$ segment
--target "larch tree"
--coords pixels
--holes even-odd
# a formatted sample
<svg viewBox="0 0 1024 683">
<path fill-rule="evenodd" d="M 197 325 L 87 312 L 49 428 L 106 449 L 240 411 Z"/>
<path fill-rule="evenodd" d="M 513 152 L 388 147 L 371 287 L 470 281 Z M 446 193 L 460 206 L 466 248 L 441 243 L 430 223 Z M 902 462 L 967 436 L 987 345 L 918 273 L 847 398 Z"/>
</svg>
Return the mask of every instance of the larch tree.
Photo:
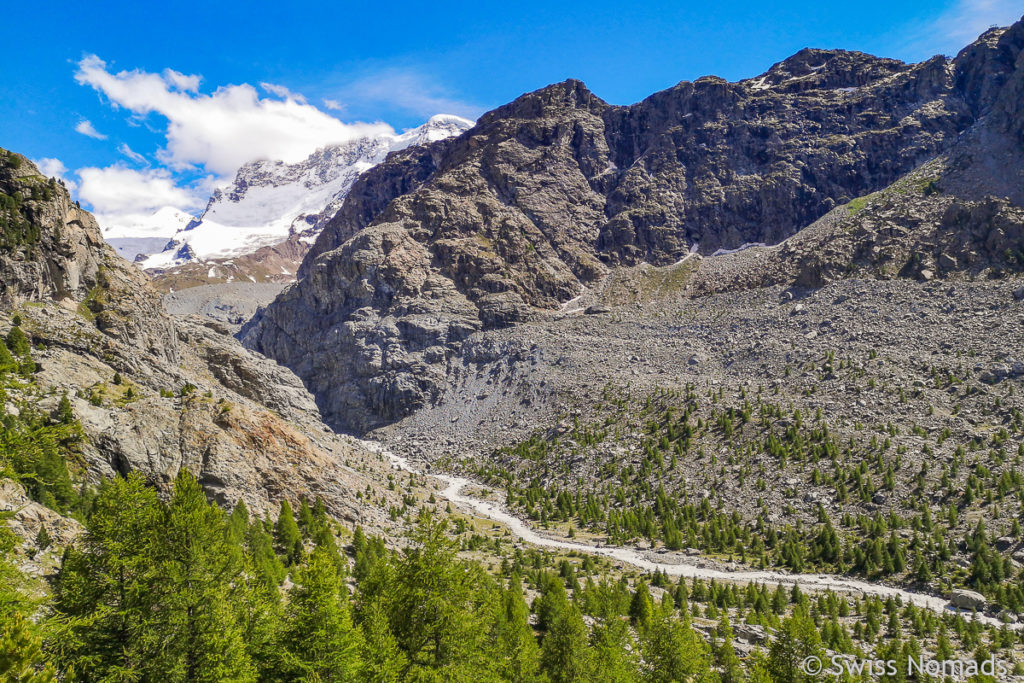
<svg viewBox="0 0 1024 683">
<path fill-rule="evenodd" d="M 281 643 L 285 676 L 295 680 L 314 680 L 329 683 L 357 680 L 361 677 L 362 633 L 354 624 L 347 591 L 338 572 L 335 559 L 325 548 L 317 547 L 310 554 L 305 564 L 295 572 L 293 588 L 289 591 Z"/>
<path fill-rule="evenodd" d="M 68 548 L 55 585 L 54 614 L 49 621 L 55 659 L 63 670 L 86 681 L 138 677 L 152 654 L 152 640 L 147 637 L 147 620 L 155 608 L 153 586 L 157 580 L 156 543 L 162 519 L 160 504 L 154 490 L 147 487 L 140 476 L 132 474 L 126 479 L 115 479 L 101 488 L 80 544 Z"/>
<path fill-rule="evenodd" d="M 282 499 L 278 517 L 274 529 L 274 542 L 277 553 L 283 557 L 290 567 L 301 563 L 304 552 L 302 536 L 294 517 L 291 506 L 286 499 Z"/>
<path fill-rule="evenodd" d="M 529 608 L 524 600 L 519 575 L 513 574 L 506 589 L 501 592 L 501 607 L 497 610 L 495 625 L 493 631 L 493 645 L 498 674 L 505 680 L 515 683 L 529 683 L 541 680 L 540 659 L 540 649 L 529 622 Z"/>
<path fill-rule="evenodd" d="M 242 621 L 236 608 L 244 586 L 242 550 L 230 541 L 226 516 L 217 506 L 209 504 L 200 485 L 191 473 L 183 469 L 176 479 L 172 496 L 166 508 L 157 543 L 157 580 L 150 588 L 159 601 L 159 606 L 147 618 L 147 628 L 155 653 L 146 666 L 152 680 L 202 682 L 255 680 L 255 671 L 246 649 Z"/>
</svg>

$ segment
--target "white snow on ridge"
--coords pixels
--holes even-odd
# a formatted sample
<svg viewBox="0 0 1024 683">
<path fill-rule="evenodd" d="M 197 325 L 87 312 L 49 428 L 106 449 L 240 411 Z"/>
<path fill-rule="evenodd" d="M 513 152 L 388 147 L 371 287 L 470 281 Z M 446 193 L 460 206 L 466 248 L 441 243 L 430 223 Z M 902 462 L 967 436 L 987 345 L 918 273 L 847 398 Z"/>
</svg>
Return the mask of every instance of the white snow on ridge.
<svg viewBox="0 0 1024 683">
<path fill-rule="evenodd" d="M 262 160 L 249 163 L 240 168 L 231 184 L 215 191 L 200 218 L 175 230 L 164 250 L 149 256 L 140 264 L 147 269 L 162 269 L 190 261 L 236 256 L 250 253 L 262 247 L 278 243 L 297 233 L 303 241 L 312 242 L 337 211 L 354 183 L 361 174 L 384 160 L 390 152 L 459 135 L 473 125 L 472 121 L 449 115 L 437 115 L 421 126 L 399 134 L 387 133 L 323 147 L 301 162 L 289 164 L 282 161 Z"/>
<path fill-rule="evenodd" d="M 104 239 L 117 250 L 118 254 L 128 260 L 135 260 L 137 256 L 149 254 L 165 248 L 172 236 L 196 219 L 187 213 L 170 206 L 166 206 L 150 214 L 133 214 L 110 216 L 101 213 L 96 215 Z"/>
<path fill-rule="evenodd" d="M 746 81 L 750 84 L 749 87 L 754 90 L 767 90 L 771 88 L 771 85 L 766 82 L 766 78 L 764 76 Z"/>
</svg>

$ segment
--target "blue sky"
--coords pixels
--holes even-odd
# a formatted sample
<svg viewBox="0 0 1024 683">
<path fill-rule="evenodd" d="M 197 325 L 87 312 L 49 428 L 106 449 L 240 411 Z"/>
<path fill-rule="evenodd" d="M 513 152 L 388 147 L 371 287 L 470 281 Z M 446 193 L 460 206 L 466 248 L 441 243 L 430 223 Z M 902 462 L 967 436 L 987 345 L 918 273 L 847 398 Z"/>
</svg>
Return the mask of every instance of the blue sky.
<svg viewBox="0 0 1024 683">
<path fill-rule="evenodd" d="M 1007 25 L 1024 13 L 1020 0 L 866 1 L 857 3 L 807 2 L 545 2 L 289 3 L 256 1 L 227 3 L 212 0 L 202 3 L 78 2 L 8 3 L 0 31 L 0 145 L 24 153 L 74 182 L 85 203 L 104 213 L 151 210 L 166 204 L 199 211 L 211 187 L 231 175 L 235 165 L 254 155 L 304 156 L 322 138 L 338 138 L 373 129 L 355 122 L 385 122 L 398 130 L 418 125 L 434 113 L 454 113 L 472 118 L 523 93 L 569 77 L 581 78 L 600 98 L 625 105 L 681 81 L 712 73 L 733 80 L 755 76 L 804 46 L 855 49 L 914 62 L 939 53 L 953 54 L 991 24 Z"/>
</svg>

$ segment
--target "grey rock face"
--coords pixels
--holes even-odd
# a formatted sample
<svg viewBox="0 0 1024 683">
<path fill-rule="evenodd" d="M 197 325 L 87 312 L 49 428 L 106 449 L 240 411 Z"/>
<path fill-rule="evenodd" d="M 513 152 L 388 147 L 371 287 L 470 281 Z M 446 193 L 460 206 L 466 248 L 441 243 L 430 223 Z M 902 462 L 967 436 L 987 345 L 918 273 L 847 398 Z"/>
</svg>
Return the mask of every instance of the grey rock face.
<svg viewBox="0 0 1024 683">
<path fill-rule="evenodd" d="M 102 239 L 99 227 L 93 216 L 73 203 L 63 187 L 46 179 L 30 161 L 18 154 L 0 151 L 6 161 L 0 164 L 0 194 L 20 198 L 20 218 L 38 232 L 38 238 L 0 249 L 0 304 L 6 308 L 27 301 L 62 301 L 73 309 L 79 304 L 95 322 L 96 327 L 107 335 L 133 347 L 152 357 L 174 363 L 178 361 L 178 349 L 173 327 L 160 311 L 159 302 L 149 296 L 147 278 L 143 274 L 121 266 L 124 262 Z"/>
<path fill-rule="evenodd" d="M 278 301 L 292 301 L 304 314 L 277 325 L 273 314 L 260 319 L 261 348 L 274 348 L 277 361 L 300 370 L 308 388 L 317 396 L 331 395 L 333 416 L 345 414 L 352 423 L 370 424 L 374 419 L 398 417 L 423 404 L 432 389 L 444 382 L 443 363 L 453 346 L 481 327 L 476 308 L 447 280 L 424 265 L 430 261 L 421 244 L 395 225 L 363 232 L 344 246 L 345 257 L 317 263 L 300 288 L 292 285 L 279 296 Z M 369 284 L 386 273 L 392 285 L 385 288 Z M 409 297 L 409 305 L 391 308 L 389 304 L 400 296 Z M 356 383 L 338 384 L 340 376 L 360 378 Z M 250 338 L 252 326 L 242 330 L 242 339 Z"/>
<path fill-rule="evenodd" d="M 5 305 L 52 295 L 56 297 L 82 297 L 97 283 L 103 263 L 98 250 L 103 243 L 98 226 L 92 216 L 75 205 L 61 187 L 45 178 L 28 159 L 15 153 L 5 152 L 0 160 L 0 193 L 14 200 L 18 207 L 8 212 L 6 233 L 15 233 L 12 224 L 16 222 L 37 227 L 38 236 L 34 239 L 29 237 L 0 252 L 0 299 Z"/>
<path fill-rule="evenodd" d="M 319 415 L 313 398 L 294 374 L 276 363 L 262 356 L 248 352 L 234 339 L 203 324 L 198 320 L 183 320 L 178 323 L 179 338 L 197 353 L 220 384 L 238 394 L 274 410 L 286 417 L 296 420 Z"/>
<path fill-rule="evenodd" d="M 804 50 L 757 78 L 732 84 L 714 76 L 685 82 L 629 107 L 610 106 L 572 79 L 526 95 L 481 117 L 476 126 L 458 138 L 393 156 L 361 178 L 304 261 L 299 280 L 240 333 L 243 342 L 295 370 L 315 396 L 327 420 L 342 428 L 360 431 L 388 423 L 434 400 L 443 389 L 445 367 L 467 333 L 527 322 L 600 283 L 614 269 L 645 263 L 666 267 L 687 257 L 756 244 L 777 244 L 818 220 L 839 223 L 839 205 L 891 186 L 916 167 L 947 150 L 982 120 L 993 120 L 991 135 L 1015 135 L 1013 89 L 1019 87 L 1022 26 L 990 32 L 952 61 L 940 57 L 915 65 L 844 51 Z M 973 197 L 954 202 L 945 194 L 942 234 L 955 246 L 926 258 L 905 254 L 907 228 L 872 211 L 880 239 L 871 243 L 852 232 L 841 250 L 819 240 L 802 252 L 783 251 L 772 273 L 758 265 L 751 277 L 815 288 L 844 272 L 850 255 L 866 261 L 859 249 L 879 249 L 877 259 L 897 265 L 895 275 L 927 280 L 955 268 L 973 267 L 1019 235 L 1017 211 L 1008 200 Z M 977 243 L 992 243 L 978 256 Z"/>
</svg>

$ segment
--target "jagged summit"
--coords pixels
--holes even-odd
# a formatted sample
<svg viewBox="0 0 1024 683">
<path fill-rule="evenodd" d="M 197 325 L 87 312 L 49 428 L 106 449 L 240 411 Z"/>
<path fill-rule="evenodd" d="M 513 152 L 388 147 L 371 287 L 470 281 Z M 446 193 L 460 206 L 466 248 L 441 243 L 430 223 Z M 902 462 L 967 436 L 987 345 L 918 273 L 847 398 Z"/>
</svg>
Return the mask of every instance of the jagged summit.
<svg viewBox="0 0 1024 683">
<path fill-rule="evenodd" d="M 787 92 L 795 92 L 813 89 L 857 88 L 906 71 L 911 67 L 900 60 L 883 58 L 856 51 L 804 48 L 790 57 L 772 66 L 766 73 L 745 82 L 755 89 L 778 87 Z"/>
<path fill-rule="evenodd" d="M 568 108 L 601 110 L 609 105 L 591 92 L 582 81 L 570 78 L 562 82 L 551 84 L 532 92 L 524 94 L 514 100 L 483 115 L 478 122 L 481 127 L 509 117 L 526 118 L 543 116 L 551 109 Z"/>
</svg>

